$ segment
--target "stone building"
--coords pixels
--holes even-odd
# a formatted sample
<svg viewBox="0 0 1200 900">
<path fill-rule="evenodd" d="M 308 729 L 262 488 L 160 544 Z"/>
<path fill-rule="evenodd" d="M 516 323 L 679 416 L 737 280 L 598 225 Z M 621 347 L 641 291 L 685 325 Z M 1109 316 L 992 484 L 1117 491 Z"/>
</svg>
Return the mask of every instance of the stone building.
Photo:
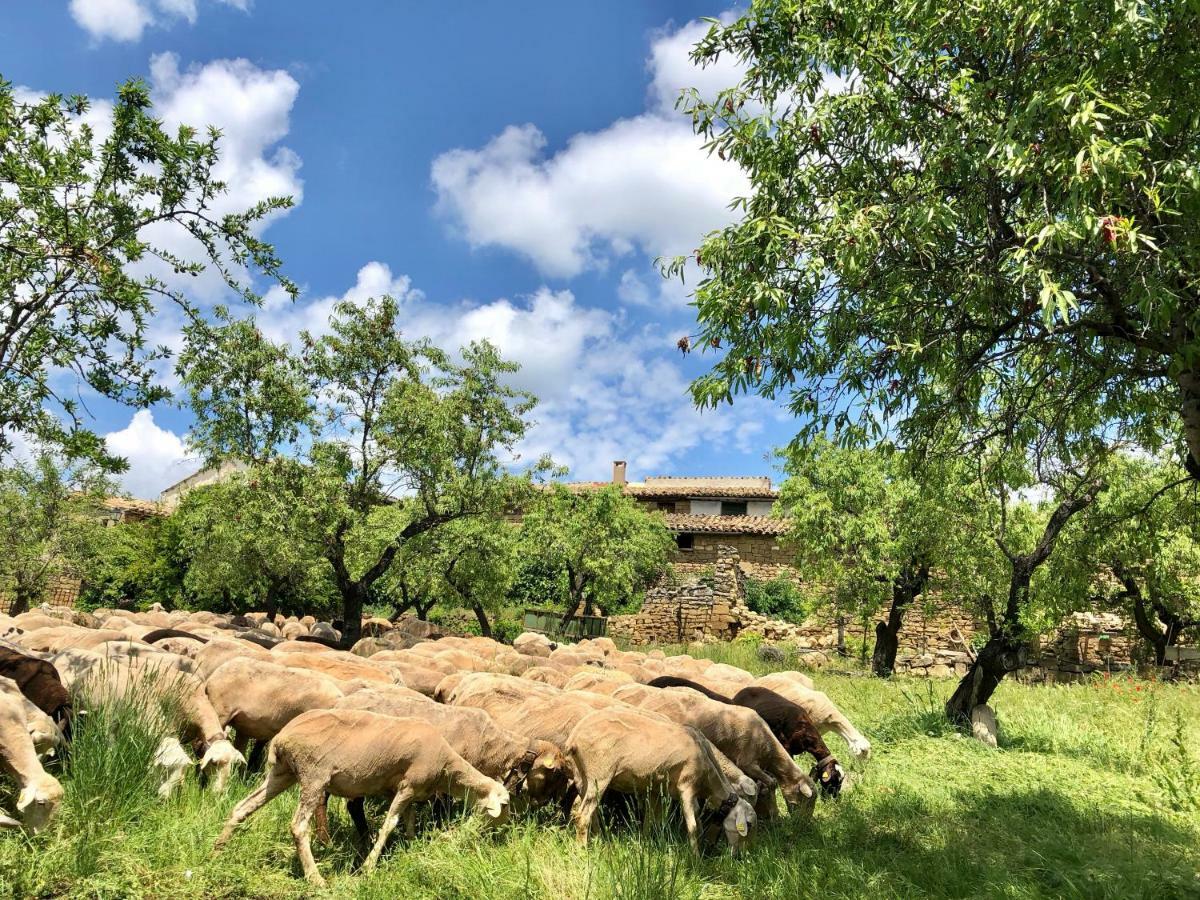
<svg viewBox="0 0 1200 900">
<path fill-rule="evenodd" d="M 781 540 L 788 528 L 788 519 L 772 515 L 778 493 L 767 476 L 647 476 L 644 481 L 628 481 L 625 461 L 615 461 L 611 482 L 576 482 L 568 486 L 575 490 L 585 490 L 615 484 L 642 506 L 663 513 L 668 527 L 675 536 L 677 551 L 673 566 L 680 575 L 686 577 L 711 568 L 718 560 L 718 547 L 736 549 L 742 573 L 754 578 L 769 579 L 783 572 L 791 575 L 794 555 Z"/>
<path fill-rule="evenodd" d="M 175 508 L 186 493 L 199 487 L 223 481 L 235 473 L 245 471 L 249 468 L 246 463 L 230 458 L 217 466 L 205 467 L 160 491 L 159 502 L 169 512 Z"/>
</svg>

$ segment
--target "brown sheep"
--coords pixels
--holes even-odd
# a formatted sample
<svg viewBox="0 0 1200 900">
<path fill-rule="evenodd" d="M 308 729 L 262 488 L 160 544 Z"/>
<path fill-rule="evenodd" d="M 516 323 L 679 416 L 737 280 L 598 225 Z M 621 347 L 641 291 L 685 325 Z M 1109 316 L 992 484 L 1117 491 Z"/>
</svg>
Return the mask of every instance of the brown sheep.
<svg viewBox="0 0 1200 900">
<path fill-rule="evenodd" d="M 756 678 L 755 685 L 769 689 L 798 705 L 806 712 L 821 734 L 832 732 L 838 734 L 848 743 L 852 755 L 864 759 L 868 758 L 870 753 L 870 742 L 850 722 L 825 693 L 806 688 L 793 678 L 784 673 L 777 673 Z"/>
<path fill-rule="evenodd" d="M 811 776 L 820 784 L 822 792 L 832 797 L 839 795 L 846 773 L 828 748 L 810 717 L 803 708 L 782 696 L 764 687 L 748 686 L 734 695 L 733 702 L 753 710 L 762 718 L 779 741 L 792 756 L 809 754 L 817 761 Z"/>
<path fill-rule="evenodd" d="M 71 699 L 57 671 L 49 661 L 30 655 L 10 646 L 0 646 L 0 676 L 12 679 L 26 697 L 58 724 L 68 736 L 71 712 Z"/>
<path fill-rule="evenodd" d="M 300 783 L 300 798 L 291 828 L 305 877 L 314 885 L 325 885 L 311 852 L 310 821 L 327 794 L 353 799 L 384 793 L 393 795 L 378 835 L 362 869 L 373 870 L 389 836 L 403 816 L 408 834 L 412 833 L 412 803 L 440 794 L 473 799 L 477 810 L 494 822 L 504 821 L 508 814 L 509 794 L 502 784 L 479 773 L 456 753 L 434 727 L 418 719 L 400 719 L 360 710 L 313 710 L 291 721 L 270 745 L 267 772 L 263 784 L 236 806 L 217 841 L 214 849 L 222 848 L 238 825 L 292 784 Z"/>
<path fill-rule="evenodd" d="M 789 809 L 811 809 L 810 802 L 816 795 L 815 785 L 795 763 L 754 710 L 711 700 L 687 688 L 654 689 L 632 684 L 616 692 L 614 698 L 661 714 L 680 724 L 695 727 L 749 777 L 764 785 L 778 783 Z M 763 801 L 765 811 L 773 805 L 773 796 L 767 795 Z"/>
<path fill-rule="evenodd" d="M 573 730 L 564 747 L 579 795 L 572 812 L 579 841 L 586 843 L 592 823 L 606 790 L 612 789 L 625 794 L 643 795 L 657 808 L 657 798 L 667 792 L 680 801 L 691 847 L 698 852 L 701 805 L 706 806 L 720 823 L 731 848 L 735 853 L 755 825 L 755 813 L 720 771 L 704 737 L 694 730 L 668 721 L 657 721 L 632 710 L 615 708 L 595 711 L 581 720 Z"/>
</svg>

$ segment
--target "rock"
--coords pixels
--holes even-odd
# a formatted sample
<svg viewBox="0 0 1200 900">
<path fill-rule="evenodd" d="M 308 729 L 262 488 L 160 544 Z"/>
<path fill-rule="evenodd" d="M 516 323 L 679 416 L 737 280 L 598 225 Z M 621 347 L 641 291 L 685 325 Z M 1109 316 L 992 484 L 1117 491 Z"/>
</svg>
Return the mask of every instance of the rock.
<svg viewBox="0 0 1200 900">
<path fill-rule="evenodd" d="M 972 736 L 986 745 L 994 748 L 998 746 L 998 726 L 994 712 L 988 705 L 982 704 L 975 707 L 971 714 Z"/>
<path fill-rule="evenodd" d="M 953 677 L 954 671 L 949 666 L 942 664 L 933 664 L 929 669 L 929 676 L 936 678 L 944 678 Z"/>
<path fill-rule="evenodd" d="M 769 644 L 761 644 L 757 650 L 757 656 L 762 660 L 766 662 L 781 664 L 785 662 L 787 658 L 786 653 L 779 647 Z"/>
</svg>

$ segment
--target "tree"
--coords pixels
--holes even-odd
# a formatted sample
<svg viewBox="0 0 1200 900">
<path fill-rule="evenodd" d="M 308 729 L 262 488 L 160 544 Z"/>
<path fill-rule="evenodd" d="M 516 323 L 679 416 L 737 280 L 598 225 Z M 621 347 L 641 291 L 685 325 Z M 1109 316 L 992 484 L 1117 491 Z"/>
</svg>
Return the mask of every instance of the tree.
<svg viewBox="0 0 1200 900">
<path fill-rule="evenodd" d="M 958 531 L 980 523 L 971 522 L 973 507 L 962 465 L 953 463 L 931 465 L 916 474 L 911 457 L 886 444 L 867 448 L 842 448 L 822 439 L 788 453 L 786 467 L 788 477 L 781 489 L 779 504 L 790 516 L 789 543 L 796 548 L 798 567 L 806 580 L 828 589 L 828 601 L 840 612 L 866 618 L 886 609 L 886 618 L 877 622 L 872 671 L 884 678 L 894 671 L 904 613 L 931 587 L 938 587 L 955 562 L 949 558 Z"/>
<path fill-rule="evenodd" d="M 546 570 L 553 573 L 552 582 L 562 585 L 566 594 L 556 599 L 567 604 L 562 624 L 565 629 L 583 605 L 583 615 L 591 615 L 596 604 L 603 608 L 629 601 L 664 571 L 675 545 L 660 515 L 641 508 L 633 499 L 623 496 L 620 488 L 612 485 L 594 490 L 574 491 L 556 483 L 539 494 L 524 515 L 521 528 L 522 553 L 526 558 L 539 560 Z"/>
<path fill-rule="evenodd" d="M 962 561 L 947 578 L 961 596 L 982 614 L 988 626 L 988 637 L 944 708 L 952 722 L 968 722 L 975 706 L 987 703 L 1004 677 L 1028 663 L 1029 618 L 1035 607 L 1035 576 L 1042 574 L 1063 532 L 1077 515 L 1093 505 L 1107 485 L 1101 472 L 1103 457 L 1094 451 L 1087 465 L 1078 468 L 1061 459 L 1052 473 L 1038 460 L 1039 479 L 1033 479 L 1024 454 L 997 454 L 981 462 L 976 500 L 987 512 L 992 549 L 975 535 L 962 535 L 977 552 L 954 555 Z M 1051 497 L 1036 505 L 1013 494 L 1035 488 L 1048 489 Z"/>
<path fill-rule="evenodd" d="M 85 537 L 68 563 L 82 577 L 78 605 L 85 608 L 116 607 L 132 601 L 142 609 L 158 601 L 172 607 L 182 602 L 186 568 L 174 544 L 169 520 L 155 515 L 143 521 L 130 521 L 87 530 Z"/>
<path fill-rule="evenodd" d="M 397 327 L 398 303 L 387 296 L 359 305 L 345 301 L 336 307 L 326 336 L 303 335 L 299 370 L 313 389 L 313 411 L 301 410 L 288 391 L 275 391 L 270 384 L 293 385 L 292 376 L 247 381 L 236 373 L 253 372 L 245 357 L 269 360 L 268 371 L 282 365 L 284 347 L 262 350 L 265 339 L 237 323 L 217 324 L 199 335 L 209 345 L 183 364 L 181 376 L 188 387 L 189 403 L 204 426 L 191 439 L 211 462 L 229 455 L 275 462 L 268 491 L 288 505 L 295 522 L 291 536 L 312 542 L 326 563 L 342 605 L 345 641 L 352 644 L 360 636 L 362 610 L 407 543 L 450 522 L 520 505 L 538 465 L 519 478 L 508 474 L 501 463 L 524 435 L 533 398 L 504 384 L 516 366 L 502 360 L 490 343 L 474 343 L 462 350 L 459 364 L 425 341 L 405 341 Z M 271 426 L 243 428 L 238 421 L 246 409 L 259 410 L 258 420 Z M 387 534 L 370 534 L 373 526 L 389 522 Z M 219 394 L 204 386 L 210 382 L 223 385 Z M 387 506 L 393 513 L 381 518 L 378 512 Z M 289 416 L 297 427 L 285 426 Z"/>
<path fill-rule="evenodd" d="M 272 617 L 281 610 L 300 614 L 321 613 L 335 606 L 335 596 L 327 567 L 315 545 L 296 536 L 297 517 L 292 497 L 273 488 L 284 479 L 267 470 L 272 464 L 263 464 L 219 482 L 200 487 L 186 494 L 170 518 L 176 553 L 184 562 L 183 591 L 189 599 L 206 607 L 242 611 L 247 608 L 262 608 Z"/>
<path fill-rule="evenodd" d="M 1063 553 L 1066 564 L 1057 567 L 1053 596 L 1078 605 L 1102 605 L 1128 616 L 1151 648 L 1155 665 L 1163 666 L 1168 648 L 1181 642 L 1189 630 L 1200 629 L 1200 525 L 1197 521 L 1194 487 L 1186 488 L 1175 478 L 1173 468 L 1161 460 L 1125 454 L 1114 457 L 1106 476 L 1110 486 L 1082 524 L 1069 535 Z"/>
<path fill-rule="evenodd" d="M 716 23 L 692 54 L 701 65 L 728 57 L 745 64 L 741 84 L 712 98 L 691 91 L 681 102 L 711 150 L 741 166 L 751 180 L 751 195 L 737 202 L 742 220 L 708 237 L 695 255 L 705 274 L 694 295 L 701 325 L 696 345 L 719 353 L 718 362 L 692 389 L 699 404 L 720 404 L 745 391 L 786 398 L 803 421 L 802 438 L 835 429 L 843 442 L 889 438 L 914 449 L 976 421 L 968 436 L 980 447 L 1017 419 L 1033 416 L 1054 436 L 1119 432 L 1151 449 L 1170 444 L 1198 480 L 1200 465 L 1200 168 L 1200 52 L 1195 41 L 1200 9 L 1190 4 L 1007 0 L 975 5 L 868 0 L 848 6 L 817 0 L 760 0 L 730 24 Z M 993 403 L 995 389 L 1016 374 L 1024 390 L 1001 407 Z"/>
<path fill-rule="evenodd" d="M 768 580 L 747 578 L 745 584 L 745 601 L 748 608 L 755 612 L 775 618 L 793 622 L 802 622 L 810 610 L 804 595 L 794 581 L 786 574 L 782 573 Z"/>
<path fill-rule="evenodd" d="M 257 298 L 239 279 L 243 267 L 254 266 L 292 291 L 272 247 L 254 234 L 268 215 L 291 206 L 290 198 L 271 198 L 240 212 L 217 214 L 213 208 L 227 186 L 213 176 L 219 157 L 219 133 L 211 128 L 204 136 L 184 125 L 172 136 L 154 115 L 146 85 L 133 80 L 120 87 L 110 120 L 94 129 L 95 116 L 86 98 L 55 95 L 26 101 L 6 81 L 0 85 L 0 456 L 11 452 L 13 435 L 24 435 L 44 447 L 118 471 L 124 464 L 106 452 L 103 440 L 85 426 L 83 405 L 55 376 L 64 369 L 98 395 L 142 407 L 168 396 L 154 374 L 167 349 L 146 347 L 146 326 L 162 302 L 176 305 L 190 319 L 199 313 L 173 280 L 212 268 L 247 301 Z"/>
<path fill-rule="evenodd" d="M 15 615 L 42 601 L 54 576 L 73 574 L 71 560 L 78 557 L 90 531 L 104 527 L 96 519 L 96 506 L 104 494 L 105 482 L 90 471 L 62 469 L 52 456 L 43 453 L 31 463 L 22 463 L 0 470 L 0 541 L 6 550 L 0 555 L 0 594 L 11 598 L 10 614 Z"/>
</svg>

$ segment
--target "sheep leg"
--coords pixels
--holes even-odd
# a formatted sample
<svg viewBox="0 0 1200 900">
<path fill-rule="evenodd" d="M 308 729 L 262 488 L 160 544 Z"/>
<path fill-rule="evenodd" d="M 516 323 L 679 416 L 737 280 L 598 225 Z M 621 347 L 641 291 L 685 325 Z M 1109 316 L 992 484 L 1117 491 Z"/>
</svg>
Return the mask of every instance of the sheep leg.
<svg viewBox="0 0 1200 900">
<path fill-rule="evenodd" d="M 251 815 L 296 781 L 294 776 L 289 772 L 274 768 L 266 774 L 261 786 L 241 801 L 232 812 L 214 846 L 214 852 L 220 850 L 230 838 L 234 830 Z"/>
<path fill-rule="evenodd" d="M 697 814 L 697 799 L 692 788 L 686 786 L 680 788 L 679 796 L 688 836 L 689 843 L 694 853 L 699 853 L 698 823 Z"/>
<path fill-rule="evenodd" d="M 358 838 L 365 847 L 370 831 L 369 824 L 365 812 L 365 797 L 358 797 L 347 800 L 346 808 L 355 827 Z"/>
<path fill-rule="evenodd" d="M 318 842 L 327 847 L 331 842 L 328 819 L 328 808 L 329 794 L 325 792 L 321 802 L 316 809 L 314 814 L 315 824 L 315 834 Z"/>
<path fill-rule="evenodd" d="M 578 842 L 587 845 L 590 829 L 598 810 L 600 802 L 607 787 L 608 783 L 589 782 L 583 793 L 577 798 L 572 811 L 572 815 L 575 821 L 576 835 Z"/>
<path fill-rule="evenodd" d="M 300 799 L 291 824 L 291 829 L 304 875 L 310 883 L 323 887 L 325 882 L 318 869 L 311 848 L 310 822 L 324 795 L 323 788 L 302 787 Z"/>
<path fill-rule="evenodd" d="M 389 837 L 399 822 L 401 815 L 406 814 L 414 796 L 414 792 L 409 786 L 405 785 L 398 789 L 392 799 L 375 843 L 362 867 L 363 871 L 368 872 L 373 870 Z"/>
<path fill-rule="evenodd" d="M 415 837 L 415 806 L 409 804 L 405 809 L 403 814 L 405 826 L 405 830 L 406 838 L 411 839 Z"/>
</svg>

